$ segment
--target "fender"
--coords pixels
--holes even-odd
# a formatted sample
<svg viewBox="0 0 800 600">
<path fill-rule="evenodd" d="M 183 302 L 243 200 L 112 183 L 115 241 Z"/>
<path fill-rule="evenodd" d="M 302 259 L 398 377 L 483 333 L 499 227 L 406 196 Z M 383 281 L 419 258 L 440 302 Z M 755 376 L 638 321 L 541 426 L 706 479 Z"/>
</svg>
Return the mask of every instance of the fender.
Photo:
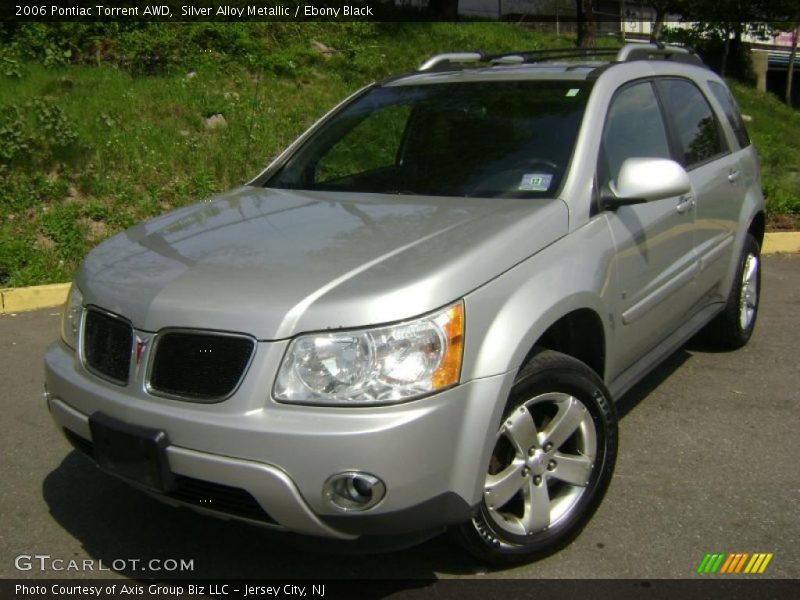
<svg viewBox="0 0 800 600">
<path fill-rule="evenodd" d="M 598 216 L 581 228 L 558 240 L 527 260 L 466 297 L 467 328 L 466 333 L 465 361 L 462 371 L 462 380 L 466 381 L 518 370 L 531 349 L 550 326 L 566 315 L 578 309 L 588 309 L 599 315 L 606 341 L 613 336 L 614 318 L 610 309 L 609 299 L 615 288 L 613 267 L 614 245 L 605 217 Z"/>
</svg>

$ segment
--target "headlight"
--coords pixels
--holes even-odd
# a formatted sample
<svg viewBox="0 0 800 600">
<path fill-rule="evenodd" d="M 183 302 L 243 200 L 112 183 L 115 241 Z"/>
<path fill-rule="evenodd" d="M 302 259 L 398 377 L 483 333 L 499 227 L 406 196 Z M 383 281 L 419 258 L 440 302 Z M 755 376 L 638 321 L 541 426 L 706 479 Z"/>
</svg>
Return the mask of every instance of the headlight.
<svg viewBox="0 0 800 600">
<path fill-rule="evenodd" d="M 463 351 L 464 313 L 463 302 L 459 303 L 421 318 L 386 327 L 302 336 L 292 341 L 283 360 L 274 388 L 274 397 L 280 401 L 309 404 L 345 404 L 349 405 L 388 404 L 422 396 L 458 383 Z"/>
<path fill-rule="evenodd" d="M 61 328 L 61 336 L 63 341 L 72 348 L 76 350 L 78 343 L 78 336 L 81 318 L 83 310 L 83 295 L 76 285 L 73 283 L 70 289 L 68 297 L 62 313 Z"/>
</svg>

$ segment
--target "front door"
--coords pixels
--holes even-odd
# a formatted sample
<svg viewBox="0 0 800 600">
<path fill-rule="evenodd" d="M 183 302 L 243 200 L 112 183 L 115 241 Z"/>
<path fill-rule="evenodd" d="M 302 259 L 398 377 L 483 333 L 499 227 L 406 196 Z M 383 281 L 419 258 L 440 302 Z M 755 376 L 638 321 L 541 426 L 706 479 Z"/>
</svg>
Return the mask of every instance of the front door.
<svg viewBox="0 0 800 600">
<path fill-rule="evenodd" d="M 694 248 L 696 205 L 693 194 L 622 207 L 605 213 L 616 244 L 615 278 L 617 287 L 614 304 L 615 346 L 620 349 L 608 375 L 612 379 L 676 330 L 686 318 L 696 298 L 696 291 L 693 281 L 698 269 L 697 257 Z M 672 158 L 668 134 L 653 82 L 644 81 L 630 84 L 620 89 L 613 98 L 607 114 L 598 166 L 598 184 L 602 187 L 615 180 L 624 160 L 632 157 Z"/>
</svg>

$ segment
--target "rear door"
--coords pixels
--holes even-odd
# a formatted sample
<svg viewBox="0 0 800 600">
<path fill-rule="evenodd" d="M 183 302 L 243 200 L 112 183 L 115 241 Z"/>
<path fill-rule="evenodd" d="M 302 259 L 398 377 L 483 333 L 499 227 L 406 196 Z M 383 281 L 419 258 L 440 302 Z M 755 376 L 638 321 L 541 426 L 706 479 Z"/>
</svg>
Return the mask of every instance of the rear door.
<svg viewBox="0 0 800 600">
<path fill-rule="evenodd" d="M 615 346 L 620 349 L 615 367 L 618 373 L 644 355 L 683 323 L 695 299 L 692 282 L 698 268 L 694 246 L 695 206 L 690 195 L 621 207 L 605 213 L 616 244 L 616 275 L 618 287 L 615 319 L 619 324 Z M 597 172 L 598 185 L 601 190 L 615 180 L 623 161 L 628 158 L 673 158 L 668 132 L 653 81 L 645 80 L 631 83 L 617 91 L 610 104 L 605 123 Z"/>
</svg>

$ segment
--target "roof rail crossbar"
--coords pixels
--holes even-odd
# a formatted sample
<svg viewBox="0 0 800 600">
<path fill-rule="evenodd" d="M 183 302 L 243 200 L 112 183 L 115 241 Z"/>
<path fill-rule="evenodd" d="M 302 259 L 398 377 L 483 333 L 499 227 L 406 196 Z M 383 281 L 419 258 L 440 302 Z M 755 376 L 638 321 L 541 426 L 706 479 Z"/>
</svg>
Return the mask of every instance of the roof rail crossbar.
<svg viewBox="0 0 800 600">
<path fill-rule="evenodd" d="M 553 48 L 551 49 L 541 49 L 522 51 L 507 52 L 500 54 L 487 56 L 486 60 L 496 62 L 506 58 L 519 57 L 526 62 L 535 62 L 539 60 L 546 60 L 549 58 L 562 58 L 585 57 L 604 55 L 614 55 L 618 53 L 618 48 Z"/>
<path fill-rule="evenodd" d="M 626 45 L 619 50 L 616 59 L 619 62 L 623 62 L 637 60 L 647 60 L 658 57 L 668 60 L 674 60 L 693 64 L 702 65 L 702 61 L 692 48 L 681 46 L 658 44 L 649 44 L 633 43 Z"/>
</svg>

